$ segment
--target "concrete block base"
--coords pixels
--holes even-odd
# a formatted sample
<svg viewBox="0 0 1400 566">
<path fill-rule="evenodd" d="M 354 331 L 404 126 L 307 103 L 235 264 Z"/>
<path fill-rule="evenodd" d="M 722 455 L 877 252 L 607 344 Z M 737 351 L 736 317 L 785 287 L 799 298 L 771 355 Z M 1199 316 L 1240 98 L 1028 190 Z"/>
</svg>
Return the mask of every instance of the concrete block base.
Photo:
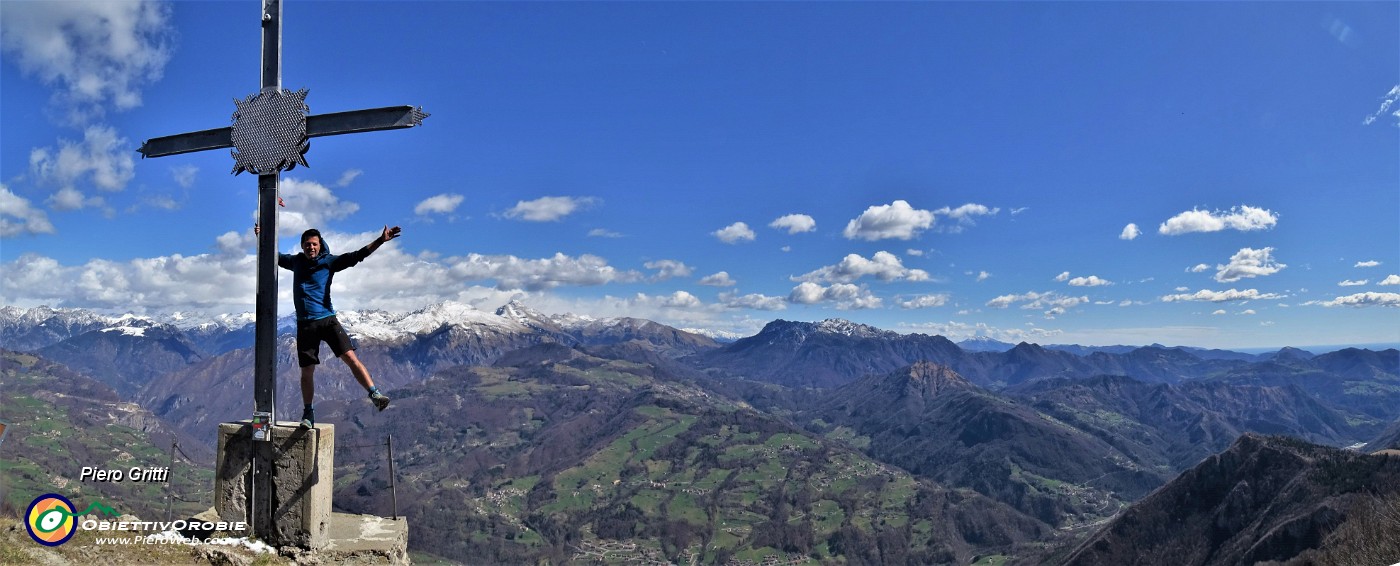
<svg viewBox="0 0 1400 566">
<path fill-rule="evenodd" d="M 253 441 L 251 421 L 220 423 L 215 474 L 215 509 L 223 521 L 248 521 L 257 537 L 275 546 L 294 546 L 311 550 L 325 549 L 330 543 L 331 506 L 334 462 L 334 425 L 318 424 L 311 430 L 300 429 L 297 422 L 279 422 L 271 429 L 272 441 Z M 254 511 L 252 515 L 248 513 L 250 502 Z"/>
</svg>

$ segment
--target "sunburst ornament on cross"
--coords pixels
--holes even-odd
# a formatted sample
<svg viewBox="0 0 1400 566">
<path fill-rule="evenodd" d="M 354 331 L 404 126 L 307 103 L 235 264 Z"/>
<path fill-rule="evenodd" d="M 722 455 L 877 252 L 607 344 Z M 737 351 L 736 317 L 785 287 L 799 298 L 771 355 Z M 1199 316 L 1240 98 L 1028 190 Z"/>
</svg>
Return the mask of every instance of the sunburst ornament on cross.
<svg viewBox="0 0 1400 566">
<path fill-rule="evenodd" d="M 308 89 L 293 91 L 278 89 L 266 89 L 242 100 L 234 100 L 237 110 L 232 114 L 233 123 L 230 134 L 234 149 L 230 152 L 236 163 L 232 173 L 236 175 L 245 171 L 258 175 L 290 170 L 299 165 L 306 167 L 305 154 L 309 149 L 306 96 Z"/>
</svg>

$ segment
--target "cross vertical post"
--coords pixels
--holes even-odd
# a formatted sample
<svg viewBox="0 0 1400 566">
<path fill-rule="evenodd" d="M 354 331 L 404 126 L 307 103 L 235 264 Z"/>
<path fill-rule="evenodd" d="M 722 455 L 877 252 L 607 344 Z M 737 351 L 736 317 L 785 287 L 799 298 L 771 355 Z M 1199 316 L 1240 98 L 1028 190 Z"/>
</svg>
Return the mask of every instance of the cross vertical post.
<svg viewBox="0 0 1400 566">
<path fill-rule="evenodd" d="M 261 227 L 258 244 L 255 337 L 255 411 L 275 414 L 277 306 L 277 194 L 281 171 L 275 171 L 259 175 L 259 197 L 258 220 Z M 281 89 L 281 53 L 282 9 L 281 0 L 264 0 L 263 18 L 261 84 L 263 91 Z"/>
</svg>

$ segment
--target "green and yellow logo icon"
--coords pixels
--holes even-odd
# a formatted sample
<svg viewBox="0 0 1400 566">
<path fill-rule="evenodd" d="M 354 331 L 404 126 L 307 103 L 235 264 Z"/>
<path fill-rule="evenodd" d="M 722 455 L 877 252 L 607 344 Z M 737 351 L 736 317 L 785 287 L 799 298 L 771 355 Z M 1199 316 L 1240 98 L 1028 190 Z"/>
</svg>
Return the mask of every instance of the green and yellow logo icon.
<svg viewBox="0 0 1400 566">
<path fill-rule="evenodd" d="M 26 514 L 26 527 L 29 534 L 36 542 L 48 546 L 58 546 L 70 540 L 76 531 L 76 514 L 73 504 L 66 498 L 57 494 L 46 494 L 35 499 L 30 505 Z"/>
</svg>

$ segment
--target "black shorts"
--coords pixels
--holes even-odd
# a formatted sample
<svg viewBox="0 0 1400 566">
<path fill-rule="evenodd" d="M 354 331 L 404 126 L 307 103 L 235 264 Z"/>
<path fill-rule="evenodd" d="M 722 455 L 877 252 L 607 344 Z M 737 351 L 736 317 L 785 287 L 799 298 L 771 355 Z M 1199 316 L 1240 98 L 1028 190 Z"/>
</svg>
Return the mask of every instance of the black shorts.
<svg viewBox="0 0 1400 566">
<path fill-rule="evenodd" d="M 306 367 L 319 364 L 320 343 L 324 341 L 328 344 L 337 358 L 349 351 L 356 349 L 354 342 L 338 321 L 336 315 L 326 318 L 309 321 L 298 321 L 297 330 L 297 346 L 299 367 Z"/>
</svg>

